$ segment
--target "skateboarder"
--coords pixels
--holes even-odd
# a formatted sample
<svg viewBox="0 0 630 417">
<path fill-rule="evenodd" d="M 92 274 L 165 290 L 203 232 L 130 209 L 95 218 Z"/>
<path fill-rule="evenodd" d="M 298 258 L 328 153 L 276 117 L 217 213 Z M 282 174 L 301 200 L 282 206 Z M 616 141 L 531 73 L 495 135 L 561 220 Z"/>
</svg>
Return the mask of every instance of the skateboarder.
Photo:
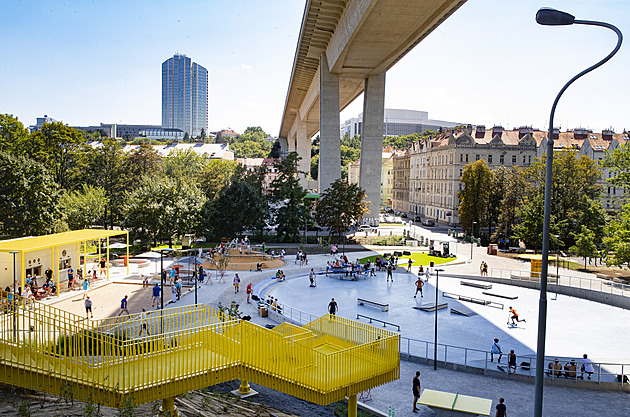
<svg viewBox="0 0 630 417">
<path fill-rule="evenodd" d="M 526 322 L 526 320 L 524 319 L 520 320 L 518 315 L 515 309 L 514 310 L 510 305 L 509 310 L 511 314 L 511 315 L 510 319 L 512 320 L 512 324 L 516 326 L 518 322 Z"/>
<path fill-rule="evenodd" d="M 316 275 L 313 268 L 312 267 L 309 275 L 310 285 L 308 286 L 312 287 L 315 287 L 315 279 Z"/>
<path fill-rule="evenodd" d="M 392 283 L 393 281 L 393 276 L 392 274 L 393 268 L 391 260 L 388 264 L 387 269 L 387 282 L 391 279 Z"/>
<path fill-rule="evenodd" d="M 418 278 L 416 282 L 415 283 L 417 287 L 414 296 L 415 299 L 416 297 L 418 292 L 420 292 L 422 298 L 423 296 L 423 292 L 422 288 L 424 284 L 424 282 L 421 277 L 422 276 L 418 276 Z"/>
</svg>

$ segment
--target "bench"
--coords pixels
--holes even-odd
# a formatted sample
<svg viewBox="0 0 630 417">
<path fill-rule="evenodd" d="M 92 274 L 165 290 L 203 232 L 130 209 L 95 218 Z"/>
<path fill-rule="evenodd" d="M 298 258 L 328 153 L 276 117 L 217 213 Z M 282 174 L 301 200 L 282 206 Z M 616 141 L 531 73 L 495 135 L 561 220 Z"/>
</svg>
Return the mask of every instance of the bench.
<svg viewBox="0 0 630 417">
<path fill-rule="evenodd" d="M 443 416 L 467 414 L 482 416 L 490 416 L 492 404 L 492 400 L 488 399 L 445 392 L 427 389 L 424 389 L 418 403 L 427 406 L 436 411 L 438 415 Z"/>
<path fill-rule="evenodd" d="M 363 298 L 357 298 L 357 304 L 360 305 L 364 305 L 380 309 L 382 311 L 388 311 L 389 309 L 389 304 L 382 303 L 365 299 Z"/>
<path fill-rule="evenodd" d="M 460 281 L 460 284 L 466 286 L 483 289 L 492 289 L 492 285 L 490 284 L 483 284 L 474 282 L 464 281 Z"/>
<path fill-rule="evenodd" d="M 468 302 L 482 305 L 497 308 L 504 309 L 504 305 L 502 303 L 498 303 L 493 301 L 480 299 L 468 296 L 451 293 L 443 292 L 444 297 L 456 299 L 460 301 Z"/>
</svg>

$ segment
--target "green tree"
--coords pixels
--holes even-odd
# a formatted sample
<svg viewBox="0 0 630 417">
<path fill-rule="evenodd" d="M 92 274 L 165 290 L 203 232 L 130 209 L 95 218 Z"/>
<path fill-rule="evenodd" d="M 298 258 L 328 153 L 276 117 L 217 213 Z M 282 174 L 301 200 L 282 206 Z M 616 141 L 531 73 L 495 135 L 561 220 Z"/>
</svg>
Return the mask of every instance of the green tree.
<svg viewBox="0 0 630 417">
<path fill-rule="evenodd" d="M 200 135 L 200 139 L 202 142 L 206 142 L 205 141 L 207 137 L 207 135 L 205 129 L 206 128 L 202 128 Z"/>
<path fill-rule="evenodd" d="M 609 222 L 606 226 L 606 236 L 604 242 L 609 254 L 606 258 L 606 262 L 608 266 L 630 267 L 630 203 L 624 205 L 619 216 Z"/>
<path fill-rule="evenodd" d="M 316 156 L 311 157 L 311 161 L 310 174 L 312 179 L 316 180 L 318 179 L 319 159 L 319 154 L 314 155 Z"/>
<path fill-rule="evenodd" d="M 299 183 L 297 176 L 298 171 L 297 169 L 300 158 L 296 152 L 291 152 L 288 156 L 274 165 L 279 173 L 278 177 L 272 182 L 271 186 L 273 190 L 272 199 L 274 206 L 273 212 L 275 222 L 278 226 L 277 231 L 279 236 L 284 237 L 289 237 L 295 242 L 300 230 L 306 223 L 310 217 L 309 211 L 305 201 L 306 191 Z"/>
<path fill-rule="evenodd" d="M 248 182 L 242 180 L 235 181 L 221 191 L 216 199 L 207 201 L 203 207 L 202 216 L 202 227 L 204 234 L 208 237 L 214 236 L 218 238 L 223 237 L 233 238 L 243 232 L 244 230 L 256 228 L 267 210 L 266 200 L 264 200 Z"/>
<path fill-rule="evenodd" d="M 98 213 L 103 219 L 105 228 L 112 228 L 122 220 L 122 209 L 125 199 L 125 193 L 129 182 L 125 170 L 124 158 L 121 145 L 116 139 L 108 138 L 102 141 L 102 145 L 92 151 L 92 157 L 89 164 L 90 180 L 93 184 L 103 189 L 108 200 L 104 213 Z"/>
<path fill-rule="evenodd" d="M 203 191 L 207 198 L 211 200 L 217 197 L 220 192 L 229 185 L 233 178 L 239 165 L 234 161 L 219 159 L 215 159 L 209 161 L 199 176 L 198 180 L 200 188 Z"/>
<path fill-rule="evenodd" d="M 358 221 L 369 211 L 369 202 L 365 201 L 366 195 L 365 190 L 361 189 L 357 184 L 348 184 L 347 180 L 343 179 L 337 179 L 322 193 L 319 201 L 317 204 L 315 218 L 319 225 L 328 227 L 334 232 L 339 235 L 345 231 L 348 225 Z"/>
<path fill-rule="evenodd" d="M 191 179 L 195 180 L 205 168 L 209 161 L 208 156 L 198 154 L 191 148 L 185 150 L 177 149 L 171 151 L 167 157 L 163 159 L 164 169 L 164 173 L 167 177 L 181 179 L 187 181 Z"/>
<path fill-rule="evenodd" d="M 495 233 L 493 237 L 495 241 L 500 238 L 509 239 L 512 235 L 512 226 L 515 224 L 518 210 L 526 201 L 531 189 L 530 183 L 526 180 L 524 171 L 521 167 L 515 166 L 507 170 L 504 184 L 503 195 L 501 203 L 499 219 Z"/>
<path fill-rule="evenodd" d="M 140 187 L 133 191 L 128 193 L 124 207 L 124 226 L 128 228 L 138 237 L 145 240 L 151 240 L 157 244 L 157 239 L 167 239 L 172 246 L 172 238 L 194 232 L 197 228 L 201 210 L 205 200 L 203 193 L 194 183 L 166 177 L 157 178 L 145 177 Z"/>
<path fill-rule="evenodd" d="M 29 135 L 28 131 L 18 119 L 18 118 L 8 114 L 0 114 L 0 152 L 18 153 L 22 151 L 25 143 L 28 139 Z"/>
<path fill-rule="evenodd" d="M 578 256 L 584 258 L 584 269 L 587 269 L 586 262 L 588 257 L 592 257 L 597 255 L 597 248 L 595 244 L 595 234 L 582 224 L 580 233 L 574 233 L 575 242 L 574 246 L 570 247 L 569 251 L 576 254 Z"/>
<path fill-rule="evenodd" d="M 48 168 L 52 174 L 55 181 L 61 188 L 71 190 L 80 186 L 86 173 L 87 157 L 90 151 L 82 132 L 56 121 L 55 123 L 45 123 L 40 130 L 29 137 L 26 148 L 27 155 Z"/>
<path fill-rule="evenodd" d="M 601 166 L 609 169 L 610 178 L 608 180 L 609 184 L 616 187 L 624 187 L 626 199 L 629 190 L 627 185 L 630 184 L 630 142 L 627 142 L 611 152 L 607 152 L 604 158 L 601 162 Z"/>
<path fill-rule="evenodd" d="M 160 156 L 154 148 L 148 144 L 141 144 L 138 148 L 131 151 L 123 158 L 123 169 L 125 173 L 125 177 L 128 179 L 127 188 L 132 190 L 138 186 L 144 176 L 155 176 L 160 174 L 163 169 L 163 165 Z"/>
<path fill-rule="evenodd" d="M 517 211 L 516 215 L 518 223 L 514 226 L 512 239 L 521 239 L 525 243 L 527 247 L 532 248 L 536 251 L 542 248 L 542 241 L 544 221 L 544 193 L 534 192 Z M 550 235 L 560 234 L 559 230 L 565 230 L 567 219 L 560 220 L 553 212 L 550 216 Z"/>
<path fill-rule="evenodd" d="M 101 187 L 95 187 L 87 184 L 83 184 L 80 190 L 73 191 L 64 193 L 61 197 L 59 206 L 64 219 L 71 230 L 84 229 L 94 225 L 100 224 L 103 220 L 109 200 L 106 195 L 106 191 Z"/>
<path fill-rule="evenodd" d="M 1 233 L 14 237 L 45 234 L 53 232 L 55 223 L 59 216 L 58 205 L 58 188 L 47 168 L 27 157 L 0 152 L 0 214 L 0 229 Z"/>
<path fill-rule="evenodd" d="M 478 228 L 487 221 L 490 193 L 493 176 L 492 172 L 483 160 L 479 160 L 465 166 L 463 170 L 461 181 L 465 187 L 458 193 L 459 202 L 458 211 L 461 223 L 465 231 L 478 234 L 476 230 L 473 230 L 473 222 L 477 222 Z"/>
</svg>

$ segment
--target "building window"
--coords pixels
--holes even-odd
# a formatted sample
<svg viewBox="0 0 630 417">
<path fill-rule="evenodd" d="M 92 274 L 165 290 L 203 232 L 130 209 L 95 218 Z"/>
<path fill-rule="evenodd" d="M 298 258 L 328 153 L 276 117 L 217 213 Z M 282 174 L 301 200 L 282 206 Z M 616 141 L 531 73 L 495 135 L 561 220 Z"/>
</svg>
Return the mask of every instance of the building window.
<svg viewBox="0 0 630 417">
<path fill-rule="evenodd" d="M 469 162 L 469 156 L 467 153 L 466 156 L 465 161 L 468 162 Z"/>
<path fill-rule="evenodd" d="M 460 168 L 459 177 L 461 178 L 463 171 L 464 170 Z"/>
<path fill-rule="evenodd" d="M 526 160 L 526 156 L 524 155 L 523 154 L 523 159 L 522 163 L 525 164 Z"/>
<path fill-rule="evenodd" d="M 517 162 L 517 157 L 518 156 L 514 155 L 512 157 L 512 163 L 514 166 Z"/>
<path fill-rule="evenodd" d="M 504 155 L 500 155 L 500 164 L 503 165 L 504 165 Z"/>
<path fill-rule="evenodd" d="M 463 154 L 460 154 L 460 162 L 463 162 Z"/>
<path fill-rule="evenodd" d="M 493 156 L 494 155 L 490 154 L 488 156 L 488 163 L 491 164 L 492 164 L 493 160 Z"/>
<path fill-rule="evenodd" d="M 477 162 L 480 158 L 480 155 L 477 154 L 475 157 L 475 159 Z"/>
<path fill-rule="evenodd" d="M 531 164 L 531 156 L 532 155 L 528 156 L 528 164 Z"/>
</svg>

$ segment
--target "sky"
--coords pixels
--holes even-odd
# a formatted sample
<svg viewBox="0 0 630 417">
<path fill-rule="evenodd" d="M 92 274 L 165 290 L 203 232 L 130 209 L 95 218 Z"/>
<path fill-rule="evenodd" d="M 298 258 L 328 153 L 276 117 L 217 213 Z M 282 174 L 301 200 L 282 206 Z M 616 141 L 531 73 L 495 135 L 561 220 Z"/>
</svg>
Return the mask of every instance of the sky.
<svg viewBox="0 0 630 417">
<path fill-rule="evenodd" d="M 268 134 L 278 135 L 304 8 L 305 0 L 191 0 L 169 1 L 3 0 L 0 4 L 0 112 L 17 116 L 26 127 L 45 114 L 72 126 L 97 125 L 101 123 L 161 124 L 161 64 L 176 53 L 182 53 L 209 70 L 209 131 L 231 128 L 241 133 L 249 126 L 261 126 Z M 535 24 L 535 13 L 541 7 L 553 7 L 573 14 L 578 19 L 604 21 L 616 25 L 630 40 L 630 2 L 623 0 L 509 0 L 470 0 L 386 73 L 385 107 L 428 111 L 431 119 L 511 128 L 528 125 L 546 131 L 552 102 L 564 84 L 576 74 L 605 56 L 616 45 L 616 35 L 608 29 L 586 26 L 545 27 Z M 625 44 L 610 62 L 579 80 L 564 93 L 556 111 L 555 125 L 562 129 L 582 127 L 599 131 L 612 128 L 616 133 L 630 128 L 629 96 L 630 45 Z M 361 96 L 341 113 L 341 121 L 358 115 L 362 109 Z"/>
</svg>

